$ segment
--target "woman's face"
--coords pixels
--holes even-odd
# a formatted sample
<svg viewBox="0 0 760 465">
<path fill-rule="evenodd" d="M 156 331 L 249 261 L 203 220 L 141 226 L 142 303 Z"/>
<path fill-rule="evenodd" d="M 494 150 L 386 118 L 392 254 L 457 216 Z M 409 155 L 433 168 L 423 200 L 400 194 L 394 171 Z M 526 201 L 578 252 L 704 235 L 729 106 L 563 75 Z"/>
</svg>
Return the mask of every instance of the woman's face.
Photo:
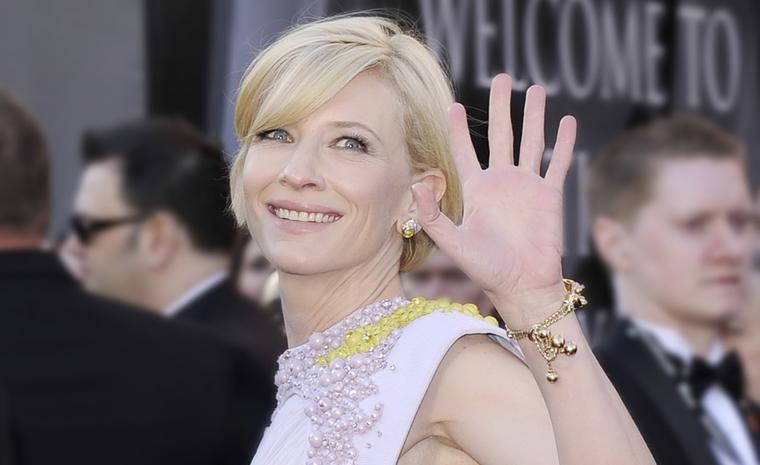
<svg viewBox="0 0 760 465">
<path fill-rule="evenodd" d="M 243 181 L 247 204 L 249 225 L 264 253 L 280 271 L 296 274 L 312 274 L 353 268 L 366 264 L 373 266 L 398 262 L 403 247 L 396 225 L 408 218 L 412 202 L 411 189 L 412 175 L 402 129 L 401 114 L 396 93 L 386 80 L 373 73 L 364 73 L 358 76 L 316 112 L 299 122 L 259 134 L 248 151 L 243 172 Z"/>
</svg>

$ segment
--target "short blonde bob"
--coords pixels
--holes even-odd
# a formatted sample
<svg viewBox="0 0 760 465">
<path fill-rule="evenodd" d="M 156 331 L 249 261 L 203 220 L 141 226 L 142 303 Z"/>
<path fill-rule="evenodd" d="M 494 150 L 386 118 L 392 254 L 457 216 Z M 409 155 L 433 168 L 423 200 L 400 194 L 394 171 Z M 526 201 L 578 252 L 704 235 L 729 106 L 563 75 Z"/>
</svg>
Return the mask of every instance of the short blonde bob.
<svg viewBox="0 0 760 465">
<path fill-rule="evenodd" d="M 335 95 L 355 77 L 365 71 L 373 71 L 386 78 L 397 92 L 402 112 L 404 135 L 412 169 L 416 173 L 435 167 L 445 173 L 446 191 L 439 204 L 442 211 L 458 224 L 462 215 L 461 185 L 450 152 L 447 123 L 447 111 L 454 99 L 451 83 L 435 56 L 418 38 L 418 34 L 403 28 L 393 20 L 375 16 L 345 15 L 320 20 L 296 27 L 286 32 L 257 56 L 244 74 L 237 99 L 235 113 L 235 129 L 241 145 L 230 172 L 232 209 L 240 225 L 246 222 L 247 210 L 246 197 L 241 180 L 245 157 L 252 139 L 260 132 L 296 123 L 311 114 Z M 405 240 L 400 261 L 401 272 L 408 270 L 428 256 L 436 246 L 423 231 L 411 239 Z"/>
</svg>

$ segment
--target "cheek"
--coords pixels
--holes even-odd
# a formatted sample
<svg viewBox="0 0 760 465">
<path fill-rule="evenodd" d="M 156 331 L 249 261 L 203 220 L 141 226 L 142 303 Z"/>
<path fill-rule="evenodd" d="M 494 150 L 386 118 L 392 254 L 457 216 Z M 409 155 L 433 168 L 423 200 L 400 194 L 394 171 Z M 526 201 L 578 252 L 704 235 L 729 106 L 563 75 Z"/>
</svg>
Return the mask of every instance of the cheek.
<svg viewBox="0 0 760 465">
<path fill-rule="evenodd" d="M 388 230 L 393 228 L 396 220 L 404 208 L 405 180 L 392 169 L 387 168 L 382 170 L 365 170 L 360 173 L 345 174 L 336 178 L 334 184 L 336 192 L 349 202 L 352 208 L 356 210 L 356 219 L 368 227 L 385 234 Z"/>
<path fill-rule="evenodd" d="M 254 150 L 250 150 L 247 155 L 242 171 L 242 185 L 249 214 L 254 203 L 266 186 L 276 181 L 278 172 L 277 168 L 273 162 L 273 157 L 266 157 Z"/>
<path fill-rule="evenodd" d="M 644 275 L 650 286 L 663 288 L 666 293 L 675 292 L 679 289 L 687 290 L 699 285 L 700 281 L 703 252 L 700 241 L 686 236 L 673 228 L 666 226 L 660 226 L 641 231 L 636 240 L 632 252 L 637 269 Z"/>
</svg>

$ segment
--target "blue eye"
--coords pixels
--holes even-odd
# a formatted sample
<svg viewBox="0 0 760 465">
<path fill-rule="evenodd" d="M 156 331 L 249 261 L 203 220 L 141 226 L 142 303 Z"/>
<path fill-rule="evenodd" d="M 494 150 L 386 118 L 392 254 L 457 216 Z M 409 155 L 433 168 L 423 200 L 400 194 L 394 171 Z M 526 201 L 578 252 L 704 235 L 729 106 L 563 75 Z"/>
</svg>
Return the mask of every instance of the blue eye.
<svg viewBox="0 0 760 465">
<path fill-rule="evenodd" d="M 280 129 L 272 129 L 274 130 L 263 131 L 257 134 L 257 137 L 261 139 L 268 139 L 276 141 L 287 142 L 291 141 L 290 135 L 284 130 Z"/>
<path fill-rule="evenodd" d="M 350 137 L 342 137 L 337 141 L 336 146 L 337 147 L 350 150 L 366 152 L 367 150 L 367 144 L 363 140 L 355 136 Z"/>
</svg>

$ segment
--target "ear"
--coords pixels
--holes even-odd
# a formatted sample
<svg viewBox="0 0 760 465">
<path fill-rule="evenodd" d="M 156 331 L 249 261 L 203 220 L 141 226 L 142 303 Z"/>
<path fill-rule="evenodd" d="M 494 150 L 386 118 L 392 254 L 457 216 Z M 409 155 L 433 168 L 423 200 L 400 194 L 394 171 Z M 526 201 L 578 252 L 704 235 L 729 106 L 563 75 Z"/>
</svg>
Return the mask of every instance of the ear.
<svg viewBox="0 0 760 465">
<path fill-rule="evenodd" d="M 159 269 L 165 267 L 175 255 L 180 243 L 181 228 L 174 216 L 165 212 L 157 212 L 146 219 L 143 224 L 138 239 L 138 248 L 143 262 L 150 269 Z"/>
<path fill-rule="evenodd" d="M 591 229 L 591 233 L 594 244 L 601 258 L 612 271 L 617 272 L 625 272 L 630 268 L 632 259 L 631 255 L 632 251 L 628 232 L 623 224 L 619 221 L 615 219 L 607 217 L 600 217 L 593 221 Z"/>
<path fill-rule="evenodd" d="M 432 168 L 416 174 L 412 178 L 411 186 L 417 183 L 424 183 L 435 196 L 436 202 L 440 202 L 446 191 L 446 179 L 442 171 L 436 168 Z M 404 198 L 405 206 L 401 214 L 397 220 L 397 229 L 400 234 L 403 223 L 410 219 L 417 219 L 418 213 L 418 207 L 410 188 Z"/>
</svg>

